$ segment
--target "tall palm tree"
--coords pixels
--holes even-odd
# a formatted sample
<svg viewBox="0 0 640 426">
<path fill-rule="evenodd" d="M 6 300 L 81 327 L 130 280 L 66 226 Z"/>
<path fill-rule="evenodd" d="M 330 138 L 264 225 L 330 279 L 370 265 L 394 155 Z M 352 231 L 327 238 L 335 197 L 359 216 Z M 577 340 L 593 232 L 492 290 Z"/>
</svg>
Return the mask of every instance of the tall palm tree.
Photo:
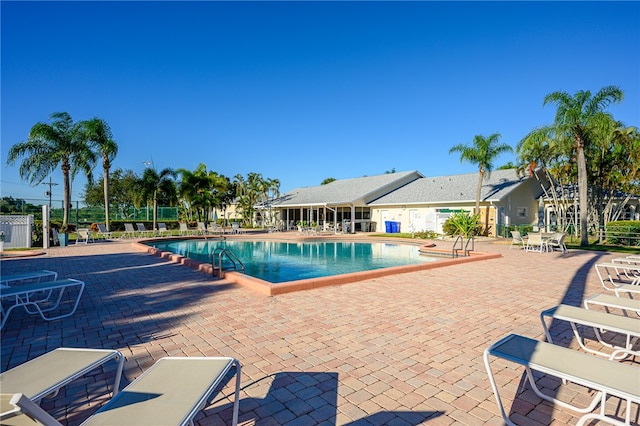
<svg viewBox="0 0 640 426">
<path fill-rule="evenodd" d="M 164 198 L 175 198 L 175 183 L 173 179 L 175 178 L 175 171 L 170 168 L 166 168 L 158 172 L 153 167 L 147 167 L 144 172 L 140 182 L 142 195 L 144 199 L 152 198 L 153 202 L 153 229 L 156 230 L 157 220 L 158 199 L 162 196 Z"/>
<path fill-rule="evenodd" d="M 273 178 L 267 178 L 265 182 L 265 187 L 266 191 L 265 196 L 265 200 L 268 204 L 269 210 L 269 222 L 271 225 L 275 225 L 275 219 L 273 216 L 273 212 L 271 208 L 271 205 L 274 200 L 280 196 L 280 180 Z"/>
<path fill-rule="evenodd" d="M 70 115 L 65 112 L 57 112 L 50 115 L 51 124 L 39 122 L 32 127 L 27 140 L 16 144 L 11 147 L 7 156 L 7 164 L 12 165 L 21 157 L 25 157 L 19 167 L 20 176 L 34 186 L 40 184 L 60 164 L 63 176 L 63 227 L 67 228 L 69 221 L 69 212 L 71 204 L 71 182 L 79 171 L 84 172 L 91 181 L 91 172 L 96 162 L 96 156 L 88 143 L 82 136 L 78 124 L 74 124 Z"/>
<path fill-rule="evenodd" d="M 493 162 L 499 154 L 508 152 L 512 152 L 512 147 L 507 144 L 497 144 L 501 136 L 498 132 L 486 137 L 478 134 L 474 137 L 472 146 L 460 144 L 454 146 L 450 149 L 449 153 L 460 152 L 460 161 L 466 161 L 478 166 L 479 170 L 479 178 L 476 193 L 475 214 L 479 214 L 480 210 L 480 200 L 482 184 L 485 177 L 489 175 L 493 168 Z"/>
<path fill-rule="evenodd" d="M 560 183 L 560 188 L 564 188 L 563 183 L 569 180 L 571 171 L 564 167 L 562 162 L 563 154 L 558 143 L 549 132 L 541 131 L 541 129 L 534 129 L 519 142 L 516 149 L 520 164 L 517 168 L 519 175 L 528 175 L 536 178 L 546 198 L 552 198 L 555 212 L 566 212 L 569 206 L 569 202 L 562 189 L 559 193 L 556 183 Z M 566 225 L 566 216 L 564 215 L 559 218 L 562 225 Z"/>
<path fill-rule="evenodd" d="M 543 105 L 555 104 L 557 108 L 554 124 L 550 127 L 556 139 L 566 146 L 568 151 L 574 153 L 577 167 L 578 193 L 580 214 L 581 246 L 588 246 L 588 185 L 587 162 L 584 149 L 593 143 L 594 133 L 594 126 L 601 120 L 606 108 L 612 103 L 619 102 L 623 99 L 623 93 L 617 86 L 606 86 L 592 96 L 590 91 L 579 91 L 573 96 L 561 91 L 551 93 L 544 97 Z"/>
<path fill-rule="evenodd" d="M 181 181 L 179 187 L 180 196 L 189 204 L 189 208 L 194 210 L 199 221 L 202 215 L 205 222 L 208 218 L 208 210 L 211 205 L 211 192 L 212 186 L 211 179 L 204 163 L 200 163 L 197 168 L 193 171 L 185 169 L 178 169 L 177 171 L 181 176 Z"/>
<path fill-rule="evenodd" d="M 249 194 L 249 187 L 248 183 L 241 174 L 237 174 L 234 178 L 233 182 L 236 190 L 236 211 L 241 214 L 244 221 L 249 213 L 247 210 L 249 208 L 247 205 L 250 198 L 248 194 Z"/>
<path fill-rule="evenodd" d="M 110 231 L 110 169 L 113 161 L 117 155 L 118 147 L 116 143 L 113 139 L 109 125 L 104 120 L 97 118 L 81 122 L 82 130 L 83 134 L 87 141 L 95 146 L 98 155 L 102 158 L 103 174 L 103 184 L 106 228 Z"/>
</svg>

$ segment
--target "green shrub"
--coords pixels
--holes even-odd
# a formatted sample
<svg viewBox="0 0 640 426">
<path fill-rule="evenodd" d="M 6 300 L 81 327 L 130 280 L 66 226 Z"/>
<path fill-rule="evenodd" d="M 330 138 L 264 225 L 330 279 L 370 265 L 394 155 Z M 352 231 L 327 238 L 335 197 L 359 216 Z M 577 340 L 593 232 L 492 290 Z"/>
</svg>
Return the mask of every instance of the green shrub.
<svg viewBox="0 0 640 426">
<path fill-rule="evenodd" d="M 613 221 L 608 223 L 607 224 L 605 230 L 608 244 L 631 246 L 640 246 L 640 221 Z"/>
<path fill-rule="evenodd" d="M 478 214 L 471 215 L 469 212 L 463 211 L 455 213 L 444 222 L 443 227 L 443 231 L 448 235 L 461 235 L 468 237 L 475 235 L 478 235 L 480 218 Z"/>
</svg>

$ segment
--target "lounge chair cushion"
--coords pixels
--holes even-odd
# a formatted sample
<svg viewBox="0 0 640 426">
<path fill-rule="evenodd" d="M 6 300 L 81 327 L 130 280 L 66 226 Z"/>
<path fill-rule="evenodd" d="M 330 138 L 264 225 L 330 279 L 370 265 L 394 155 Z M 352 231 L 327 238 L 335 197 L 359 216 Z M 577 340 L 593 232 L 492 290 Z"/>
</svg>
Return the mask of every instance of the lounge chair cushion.
<svg viewBox="0 0 640 426">
<path fill-rule="evenodd" d="M 124 359 L 120 352 L 116 350 L 74 348 L 58 348 L 4 372 L 0 376 L 0 390 L 4 393 L 21 393 L 33 401 L 37 401 L 50 394 L 56 392 L 65 385 L 112 359 L 118 360 L 118 368 L 115 379 L 113 393 L 117 395 Z"/>
<path fill-rule="evenodd" d="M 221 384 L 227 373 L 235 364 L 236 368 L 236 399 L 234 403 L 234 423 L 237 422 L 237 409 L 239 389 L 240 369 L 239 363 L 235 359 L 223 357 L 217 358 L 206 357 L 200 358 L 196 357 L 182 358 L 166 357 L 159 360 L 81 425 L 117 425 L 131 423 L 131 419 L 138 419 L 145 424 L 154 425 L 187 425 L 206 403 L 213 391 Z"/>
</svg>

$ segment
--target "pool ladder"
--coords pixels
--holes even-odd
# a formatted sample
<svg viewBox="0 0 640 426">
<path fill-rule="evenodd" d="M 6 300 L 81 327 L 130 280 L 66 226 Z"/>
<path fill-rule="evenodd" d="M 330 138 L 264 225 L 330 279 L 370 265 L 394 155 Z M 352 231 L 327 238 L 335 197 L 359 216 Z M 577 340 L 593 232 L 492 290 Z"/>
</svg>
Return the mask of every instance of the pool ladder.
<svg viewBox="0 0 640 426">
<path fill-rule="evenodd" d="M 245 270 L 245 266 L 242 262 L 232 250 L 218 247 L 214 251 L 212 255 L 212 273 L 215 277 L 216 273 L 216 258 L 218 262 L 217 274 L 219 278 L 224 278 L 223 259 L 226 256 L 231 262 L 234 267 L 226 270 L 241 271 L 243 274 Z"/>
<path fill-rule="evenodd" d="M 456 239 L 453 245 L 452 252 L 452 257 L 456 258 L 459 257 L 459 252 L 462 251 L 465 257 L 469 256 L 469 252 L 474 250 L 475 245 L 473 236 L 469 238 L 465 245 L 464 241 L 464 237 L 460 234 Z M 469 245 L 471 242 L 471 248 L 469 251 Z M 458 249 L 458 241 L 460 244 Z"/>
</svg>

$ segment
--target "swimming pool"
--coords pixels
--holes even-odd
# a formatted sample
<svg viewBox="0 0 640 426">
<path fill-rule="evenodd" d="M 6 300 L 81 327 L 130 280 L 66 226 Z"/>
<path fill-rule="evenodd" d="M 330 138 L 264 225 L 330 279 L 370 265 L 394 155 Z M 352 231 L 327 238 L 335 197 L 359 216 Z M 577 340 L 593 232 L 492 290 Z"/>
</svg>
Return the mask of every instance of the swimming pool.
<svg viewBox="0 0 640 426">
<path fill-rule="evenodd" d="M 205 263 L 211 263 L 213 251 L 217 248 L 231 249 L 245 265 L 245 274 L 272 283 L 279 283 L 367 271 L 398 266 L 412 265 L 439 260 L 439 258 L 421 255 L 418 250 L 419 246 L 378 242 L 324 241 L 232 240 L 202 240 L 189 239 L 185 240 L 149 241 L 144 243 L 160 250 L 173 253 Z"/>
</svg>

